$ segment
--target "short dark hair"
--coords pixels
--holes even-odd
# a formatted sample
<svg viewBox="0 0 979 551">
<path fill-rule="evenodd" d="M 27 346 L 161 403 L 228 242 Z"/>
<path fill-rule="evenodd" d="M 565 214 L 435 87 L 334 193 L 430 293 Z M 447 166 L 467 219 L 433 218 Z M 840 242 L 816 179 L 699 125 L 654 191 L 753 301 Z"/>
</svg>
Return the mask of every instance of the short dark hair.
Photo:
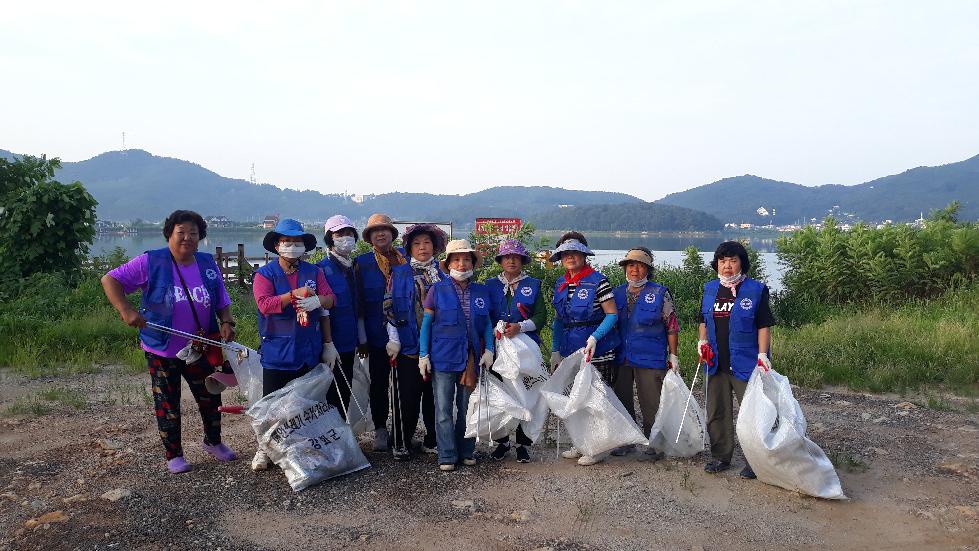
<svg viewBox="0 0 979 551">
<path fill-rule="evenodd" d="M 726 241 L 719 245 L 714 254 L 713 259 L 710 264 L 711 268 L 716 272 L 718 271 L 718 260 L 722 258 L 728 258 L 737 256 L 740 260 L 742 273 L 747 274 L 750 270 L 750 261 L 746 250 L 743 244 L 737 241 Z"/>
<path fill-rule="evenodd" d="M 171 236 L 176 225 L 181 223 L 192 222 L 197 225 L 200 239 L 205 239 L 207 232 L 207 224 L 201 215 L 194 211 L 188 210 L 174 210 L 166 219 L 164 223 L 163 232 L 164 237 L 168 240 Z"/>
<path fill-rule="evenodd" d="M 574 239 L 582 243 L 583 245 L 588 246 L 588 243 L 585 237 L 580 232 L 574 231 L 570 231 L 563 234 L 556 242 L 555 247 L 558 247 L 567 240 Z"/>
<path fill-rule="evenodd" d="M 327 248 L 332 248 L 334 244 L 333 236 L 336 232 L 341 231 L 345 229 L 352 229 L 356 243 L 360 238 L 358 231 L 354 228 L 350 227 L 346 227 L 335 231 L 330 230 L 325 232 L 324 237 L 324 242 Z"/>
</svg>

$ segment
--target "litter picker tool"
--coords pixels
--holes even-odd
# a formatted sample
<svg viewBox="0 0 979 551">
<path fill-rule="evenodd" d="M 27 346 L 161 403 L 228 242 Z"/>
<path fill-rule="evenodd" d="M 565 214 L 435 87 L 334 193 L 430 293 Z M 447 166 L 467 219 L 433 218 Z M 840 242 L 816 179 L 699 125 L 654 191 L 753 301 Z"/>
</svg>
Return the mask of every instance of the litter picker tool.
<svg viewBox="0 0 979 551">
<path fill-rule="evenodd" d="M 206 344 L 237 352 L 245 352 L 246 350 L 243 346 L 236 343 L 228 343 L 217 341 L 198 335 L 171 328 L 151 322 L 147 322 L 146 325 L 162 332 L 182 337 Z"/>
<path fill-rule="evenodd" d="M 680 425 L 676 439 L 675 444 L 679 443 L 680 436 L 682 432 L 683 426 L 689 406 L 700 369 L 701 362 L 698 358 L 698 362 L 695 368 L 695 375 L 691 383 L 684 409 L 684 413 L 681 419 Z"/>
</svg>

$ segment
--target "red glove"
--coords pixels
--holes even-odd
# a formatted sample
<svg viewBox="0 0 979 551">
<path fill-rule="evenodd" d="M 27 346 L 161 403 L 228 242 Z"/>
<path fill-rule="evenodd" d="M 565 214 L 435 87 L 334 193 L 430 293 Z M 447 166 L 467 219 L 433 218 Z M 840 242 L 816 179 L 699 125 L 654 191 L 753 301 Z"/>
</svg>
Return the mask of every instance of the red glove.
<svg viewBox="0 0 979 551">
<path fill-rule="evenodd" d="M 714 352 L 709 342 L 710 341 L 702 340 L 698 342 L 699 354 L 699 358 L 701 362 L 705 362 L 711 364 L 715 356 Z"/>
</svg>

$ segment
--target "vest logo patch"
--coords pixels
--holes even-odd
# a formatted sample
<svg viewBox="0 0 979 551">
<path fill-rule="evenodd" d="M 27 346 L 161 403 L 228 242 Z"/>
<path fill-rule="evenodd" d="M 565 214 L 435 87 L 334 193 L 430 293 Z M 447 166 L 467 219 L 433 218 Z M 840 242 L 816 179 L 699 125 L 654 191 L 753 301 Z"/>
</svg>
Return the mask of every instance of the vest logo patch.
<svg viewBox="0 0 979 551">
<path fill-rule="evenodd" d="M 316 291 L 316 286 L 317 288 L 316 281 L 314 280 L 308 280 L 305 282 L 305 286 L 309 287 L 311 290 Z"/>
<path fill-rule="evenodd" d="M 578 298 L 583 300 L 588 298 L 589 294 L 588 290 L 584 288 L 577 290 L 577 296 Z"/>
<path fill-rule="evenodd" d="M 479 297 L 475 298 L 474 303 L 477 308 L 484 308 L 485 306 L 485 302 L 482 297 Z"/>
<path fill-rule="evenodd" d="M 217 272 L 213 269 L 207 268 L 205 272 L 206 277 L 210 280 L 215 280 L 217 277 Z"/>
<path fill-rule="evenodd" d="M 521 295 L 525 297 L 530 297 L 533 291 L 530 287 L 522 287 L 520 291 Z"/>
<path fill-rule="evenodd" d="M 739 303 L 741 308 L 746 311 L 751 309 L 753 304 L 752 300 L 749 298 L 743 298 Z"/>
<path fill-rule="evenodd" d="M 650 293 L 646 295 L 644 301 L 648 304 L 652 304 L 655 302 L 655 298 L 656 298 L 655 294 Z"/>
</svg>

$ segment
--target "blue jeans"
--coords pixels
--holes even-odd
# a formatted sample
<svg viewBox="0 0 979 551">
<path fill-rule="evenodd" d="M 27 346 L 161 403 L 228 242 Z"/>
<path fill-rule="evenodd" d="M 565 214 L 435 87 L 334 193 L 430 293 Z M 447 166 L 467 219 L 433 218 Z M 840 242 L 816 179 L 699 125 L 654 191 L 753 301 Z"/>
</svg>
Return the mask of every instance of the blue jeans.
<svg viewBox="0 0 979 551">
<path fill-rule="evenodd" d="M 447 372 L 433 371 L 433 383 L 436 417 L 436 433 L 439 464 L 454 464 L 459 463 L 461 459 L 468 459 L 473 458 L 475 449 L 475 438 L 464 438 L 466 423 L 466 415 L 471 391 L 458 383 L 459 378 L 463 372 Z"/>
</svg>

